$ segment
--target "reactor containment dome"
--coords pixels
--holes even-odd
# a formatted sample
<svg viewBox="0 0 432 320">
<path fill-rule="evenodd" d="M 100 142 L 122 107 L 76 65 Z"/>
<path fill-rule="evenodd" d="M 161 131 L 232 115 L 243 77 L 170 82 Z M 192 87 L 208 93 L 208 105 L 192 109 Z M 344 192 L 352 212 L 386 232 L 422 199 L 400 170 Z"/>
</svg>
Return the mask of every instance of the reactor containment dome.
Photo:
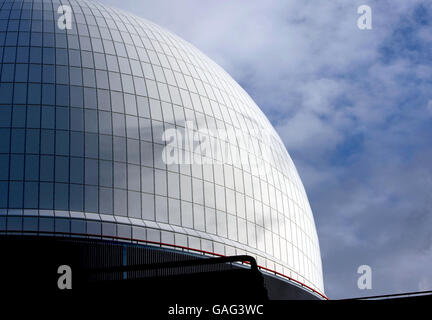
<svg viewBox="0 0 432 320">
<path fill-rule="evenodd" d="M 138 241 L 219 255 L 252 255 L 259 266 L 298 281 L 323 294 L 324 290 L 319 244 L 313 216 L 303 185 L 287 150 L 267 118 L 246 92 L 219 66 L 189 43 L 154 23 L 92 1 L 23 0 L 19 1 L 0 0 L 0 231 L 27 234 L 55 234 Z M 61 26 L 64 13 L 70 14 L 72 23 Z M 61 9 L 66 4 L 71 10 Z"/>
</svg>

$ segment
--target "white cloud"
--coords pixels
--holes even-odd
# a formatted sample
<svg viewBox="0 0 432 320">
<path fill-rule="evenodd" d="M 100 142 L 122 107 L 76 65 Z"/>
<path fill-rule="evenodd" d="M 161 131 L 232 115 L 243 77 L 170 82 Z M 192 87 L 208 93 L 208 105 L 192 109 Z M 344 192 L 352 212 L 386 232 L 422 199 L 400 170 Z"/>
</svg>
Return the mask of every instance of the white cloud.
<svg viewBox="0 0 432 320">
<path fill-rule="evenodd" d="M 319 79 L 310 81 L 306 83 L 299 89 L 302 94 L 302 109 L 306 109 L 311 111 L 319 115 L 328 115 L 335 111 L 335 105 L 332 103 L 334 99 L 343 94 L 344 89 L 344 83 L 339 82 L 331 79 L 324 79 Z"/>
<path fill-rule="evenodd" d="M 300 111 L 292 118 L 283 123 L 276 126 L 276 129 L 289 150 L 297 150 L 300 152 L 303 150 L 309 150 L 317 156 L 319 156 L 329 148 L 333 147 L 342 140 L 342 135 L 334 128 L 329 124 L 322 120 L 316 115 L 312 113 Z"/>
</svg>

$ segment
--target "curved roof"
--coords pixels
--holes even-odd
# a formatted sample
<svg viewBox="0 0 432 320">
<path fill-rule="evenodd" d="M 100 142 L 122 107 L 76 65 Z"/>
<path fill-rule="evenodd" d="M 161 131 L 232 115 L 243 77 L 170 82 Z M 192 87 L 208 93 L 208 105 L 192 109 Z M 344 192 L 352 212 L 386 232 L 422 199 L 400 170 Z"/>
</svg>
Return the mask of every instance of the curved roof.
<svg viewBox="0 0 432 320">
<path fill-rule="evenodd" d="M 8 218 L 4 227 L 11 229 L 28 228 L 123 237 L 159 242 L 227 255 L 248 254 L 255 256 L 259 265 L 277 271 L 303 283 L 320 292 L 324 291 L 319 245 L 312 212 L 302 183 L 287 150 L 267 118 L 246 92 L 220 67 L 189 43 L 151 22 L 92 1 L 72 1 L 68 4 L 72 10 L 72 29 L 58 29 L 58 1 L 0 1 L 0 48 L 3 53 L 1 92 L 0 160 L 10 174 L 0 175 L 0 187 L 7 191 L 0 202 L 1 213 Z"/>
</svg>

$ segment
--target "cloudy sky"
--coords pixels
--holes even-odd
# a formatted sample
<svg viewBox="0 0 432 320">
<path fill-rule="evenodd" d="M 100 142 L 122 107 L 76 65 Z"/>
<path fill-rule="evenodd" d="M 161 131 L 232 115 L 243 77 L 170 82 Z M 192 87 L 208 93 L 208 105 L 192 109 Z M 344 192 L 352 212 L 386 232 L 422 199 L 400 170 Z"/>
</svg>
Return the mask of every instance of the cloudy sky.
<svg viewBox="0 0 432 320">
<path fill-rule="evenodd" d="M 249 93 L 273 123 L 287 147 L 304 182 L 315 217 L 321 246 L 326 294 L 332 299 L 432 289 L 432 23 L 432 2 L 416 0 L 217 0 L 101 0 L 103 2 L 134 13 L 167 28 L 192 43 L 228 71 Z M 358 290 L 357 285 L 357 267 L 364 264 L 370 265 L 373 272 L 373 290 Z M 373 30 L 360 30 L 357 26 L 357 7 L 364 4 L 372 6 Z"/>
</svg>

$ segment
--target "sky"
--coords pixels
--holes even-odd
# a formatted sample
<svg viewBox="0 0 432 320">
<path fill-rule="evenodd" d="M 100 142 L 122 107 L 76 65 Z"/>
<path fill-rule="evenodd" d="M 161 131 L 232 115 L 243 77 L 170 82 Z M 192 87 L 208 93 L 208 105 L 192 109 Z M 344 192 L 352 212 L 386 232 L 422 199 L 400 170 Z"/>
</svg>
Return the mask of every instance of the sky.
<svg viewBox="0 0 432 320">
<path fill-rule="evenodd" d="M 251 96 L 274 125 L 295 163 L 306 189 L 315 218 L 321 249 L 326 296 L 335 299 L 425 290 L 432 290 L 432 18 L 432 2 L 416 0 L 259 0 L 102 0 L 101 2 L 133 13 L 161 25 L 194 45 L 224 68 Z M 372 272 L 372 290 L 360 290 L 357 285 L 359 265 L 370 265 Z M 372 10 L 372 30 L 360 30 L 357 25 L 359 5 L 369 5 Z"/>
</svg>

